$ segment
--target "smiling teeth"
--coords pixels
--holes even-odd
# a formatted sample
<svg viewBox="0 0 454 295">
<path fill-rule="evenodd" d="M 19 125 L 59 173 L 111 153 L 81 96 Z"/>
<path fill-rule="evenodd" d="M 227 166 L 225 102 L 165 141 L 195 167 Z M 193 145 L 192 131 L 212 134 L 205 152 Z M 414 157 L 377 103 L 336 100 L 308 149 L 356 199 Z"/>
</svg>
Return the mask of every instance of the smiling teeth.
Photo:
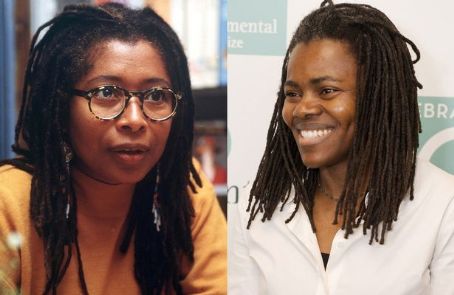
<svg viewBox="0 0 454 295">
<path fill-rule="evenodd" d="M 332 132 L 332 129 L 325 129 L 321 130 L 301 130 L 300 133 L 303 138 L 313 138 L 325 136 Z"/>
</svg>

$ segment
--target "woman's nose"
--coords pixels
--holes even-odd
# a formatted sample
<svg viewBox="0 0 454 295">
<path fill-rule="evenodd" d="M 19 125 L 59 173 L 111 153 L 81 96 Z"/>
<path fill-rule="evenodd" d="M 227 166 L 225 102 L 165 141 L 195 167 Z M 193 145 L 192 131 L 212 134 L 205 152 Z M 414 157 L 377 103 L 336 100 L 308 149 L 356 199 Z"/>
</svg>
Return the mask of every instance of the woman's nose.
<svg viewBox="0 0 454 295">
<path fill-rule="evenodd" d="M 293 115 L 296 116 L 303 118 L 307 118 L 312 116 L 315 115 L 319 115 L 322 111 L 321 105 L 320 104 L 320 100 L 314 95 L 307 91 L 297 104 L 294 110 Z"/>
<path fill-rule="evenodd" d="M 131 132 L 137 132 L 141 131 L 145 129 L 148 123 L 148 121 L 144 114 L 142 110 L 142 103 L 138 97 L 131 97 L 126 106 L 118 121 L 118 126 L 123 130 L 127 130 Z"/>
</svg>

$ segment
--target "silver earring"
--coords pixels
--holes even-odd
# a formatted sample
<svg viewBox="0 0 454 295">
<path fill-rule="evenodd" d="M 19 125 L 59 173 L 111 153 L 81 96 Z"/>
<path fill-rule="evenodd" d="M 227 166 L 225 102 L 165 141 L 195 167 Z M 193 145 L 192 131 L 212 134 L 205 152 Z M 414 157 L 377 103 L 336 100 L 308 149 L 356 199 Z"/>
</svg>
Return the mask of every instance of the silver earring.
<svg viewBox="0 0 454 295">
<path fill-rule="evenodd" d="M 65 142 L 64 141 L 62 146 L 63 150 L 64 156 L 65 161 L 66 175 L 69 178 L 65 180 L 70 182 L 70 163 L 73 157 L 73 153 L 71 147 Z M 66 191 L 66 187 L 63 187 L 63 191 L 62 189 L 63 194 L 66 194 L 67 198 L 66 210 L 65 211 L 66 220 L 70 219 L 69 218 L 70 206 L 71 201 L 70 198 L 70 193 Z"/>
<path fill-rule="evenodd" d="M 153 204 L 152 211 L 154 218 L 154 223 L 158 232 L 160 231 L 161 223 L 160 209 L 158 197 L 158 189 L 160 181 L 159 165 L 157 168 L 156 179 L 153 196 Z"/>
</svg>

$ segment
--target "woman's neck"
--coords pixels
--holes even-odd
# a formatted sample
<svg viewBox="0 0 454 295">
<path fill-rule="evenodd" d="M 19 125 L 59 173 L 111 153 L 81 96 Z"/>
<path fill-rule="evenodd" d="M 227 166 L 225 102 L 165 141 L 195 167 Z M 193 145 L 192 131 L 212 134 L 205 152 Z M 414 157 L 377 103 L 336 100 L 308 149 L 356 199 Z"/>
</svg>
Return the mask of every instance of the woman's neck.
<svg viewBox="0 0 454 295">
<path fill-rule="evenodd" d="M 119 218 L 125 218 L 129 210 L 135 186 L 135 184 L 107 184 L 95 179 L 81 171 L 76 166 L 72 170 L 72 178 L 77 201 L 78 213 L 90 217 L 114 219 Z"/>
<path fill-rule="evenodd" d="M 343 190 L 345 182 L 347 170 L 347 163 L 344 163 L 333 166 L 320 168 L 319 171 L 320 175 L 319 184 L 325 192 L 331 194 L 334 198 L 338 198 L 341 194 Z"/>
</svg>

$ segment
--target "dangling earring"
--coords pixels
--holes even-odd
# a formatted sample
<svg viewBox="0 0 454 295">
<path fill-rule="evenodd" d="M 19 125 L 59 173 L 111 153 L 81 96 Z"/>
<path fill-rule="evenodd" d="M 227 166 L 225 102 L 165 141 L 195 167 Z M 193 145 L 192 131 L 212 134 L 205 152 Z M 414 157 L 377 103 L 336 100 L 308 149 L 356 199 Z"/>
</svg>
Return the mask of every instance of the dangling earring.
<svg viewBox="0 0 454 295">
<path fill-rule="evenodd" d="M 160 209 L 158 197 L 158 189 L 160 181 L 160 178 L 159 167 L 158 165 L 156 175 L 156 179 L 153 196 L 153 204 L 152 211 L 154 218 L 154 223 L 158 232 L 160 231 L 161 222 Z"/>
<path fill-rule="evenodd" d="M 62 146 L 64 155 L 65 163 L 66 175 L 68 178 L 65 183 L 64 186 L 68 184 L 70 180 L 70 163 L 73 157 L 73 153 L 71 147 L 65 142 L 63 142 Z M 66 187 L 63 187 L 62 193 L 66 194 L 67 199 L 66 210 L 65 209 L 66 220 L 70 219 L 69 218 L 70 206 L 71 201 L 70 198 L 70 193 L 66 191 Z"/>
</svg>

